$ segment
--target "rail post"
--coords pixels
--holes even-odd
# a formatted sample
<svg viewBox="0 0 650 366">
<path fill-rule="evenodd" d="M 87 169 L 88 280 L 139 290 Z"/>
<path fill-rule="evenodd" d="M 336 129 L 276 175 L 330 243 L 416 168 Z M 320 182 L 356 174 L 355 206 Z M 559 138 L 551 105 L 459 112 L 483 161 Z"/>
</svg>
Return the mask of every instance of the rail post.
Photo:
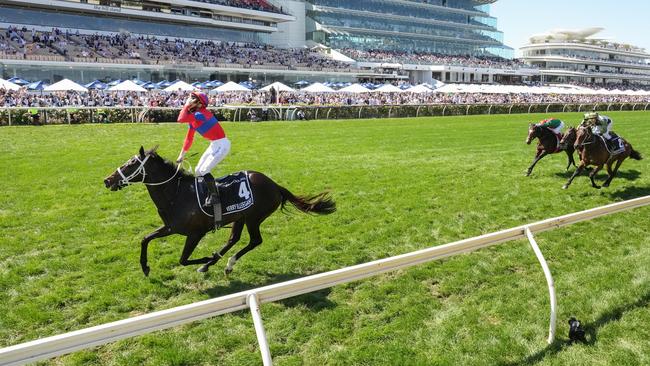
<svg viewBox="0 0 650 366">
<path fill-rule="evenodd" d="M 556 300 L 556 296 L 553 279 L 547 263 L 540 249 L 535 240 L 531 230 L 527 225 L 524 230 L 531 246 L 542 268 L 548 285 L 550 301 L 550 314 L 549 335 L 547 340 L 548 344 L 552 344 L 555 338 L 556 322 L 556 311 L 557 305 Z"/>
<path fill-rule="evenodd" d="M 257 337 L 264 366 L 272 366 L 272 360 L 265 331 L 262 320 L 261 315 L 259 300 L 257 293 L 252 293 L 247 296 L 247 304 L 250 308 Z"/>
</svg>

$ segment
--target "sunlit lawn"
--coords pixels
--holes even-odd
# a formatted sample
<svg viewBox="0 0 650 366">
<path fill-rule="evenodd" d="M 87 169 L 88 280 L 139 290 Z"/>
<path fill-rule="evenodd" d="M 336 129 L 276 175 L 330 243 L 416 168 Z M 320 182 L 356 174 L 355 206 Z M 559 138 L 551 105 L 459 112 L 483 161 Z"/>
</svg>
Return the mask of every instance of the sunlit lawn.
<svg viewBox="0 0 650 366">
<path fill-rule="evenodd" d="M 625 162 L 609 189 L 593 190 L 586 175 L 576 179 L 568 191 L 560 188 L 567 178 L 565 154 L 544 158 L 529 178 L 522 174 L 533 158 L 535 148 L 524 144 L 528 122 L 542 119 L 543 115 L 484 116 L 301 122 L 223 123 L 234 145 L 228 158 L 217 168 L 216 175 L 248 168 L 264 172 L 297 195 L 331 190 L 339 210 L 328 217 L 276 213 L 262 225 L 263 244 L 240 260 L 229 278 L 223 275 L 224 260 L 205 275 L 178 264 L 184 238 L 179 235 L 153 241 L 149 250 L 150 277 L 143 277 L 138 261 L 141 238 L 161 224 L 144 186 L 136 185 L 115 193 L 103 188 L 102 179 L 139 150 L 160 144 L 159 154 L 173 159 L 179 151 L 186 128 L 177 124 L 78 125 L 0 128 L 0 151 L 4 164 L 0 179 L 0 346 L 6 346 L 257 287 L 421 249 L 614 202 L 650 194 L 650 112 L 610 112 L 615 121 L 614 129 L 649 159 Z M 543 274 L 528 242 L 521 240 L 263 306 L 262 311 L 274 361 L 277 365 L 483 365 L 508 364 L 579 365 L 650 365 L 650 271 L 647 207 L 540 234 L 536 237 L 553 271 L 558 297 L 558 342 L 547 348 L 549 298 Z M 52 363 L 81 365 L 258 365 L 261 361 L 250 314 L 242 311 L 60 357 Z M 577 316 L 588 328 L 590 344 L 567 344 L 568 317 Z M 227 240 L 227 229 L 208 235 L 194 253 L 196 257 L 210 254 Z M 575 126 L 580 114 L 555 114 Z M 202 152 L 207 143 L 198 138 L 191 152 Z M 246 231 L 236 251 L 248 241 Z"/>
</svg>

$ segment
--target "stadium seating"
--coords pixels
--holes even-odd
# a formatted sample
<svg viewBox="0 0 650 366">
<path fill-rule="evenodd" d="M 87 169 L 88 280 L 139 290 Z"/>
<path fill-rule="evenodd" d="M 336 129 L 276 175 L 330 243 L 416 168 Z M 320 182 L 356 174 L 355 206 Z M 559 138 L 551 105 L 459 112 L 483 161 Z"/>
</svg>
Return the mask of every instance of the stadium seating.
<svg viewBox="0 0 650 366">
<path fill-rule="evenodd" d="M 63 32 L 56 29 L 52 32 L 42 32 L 10 27 L 4 31 L 0 41 L 0 58 L 44 60 L 33 56 L 51 56 L 46 60 L 59 61 L 108 63 L 121 64 L 176 64 L 199 65 L 210 67 L 234 67 L 262 69 L 266 68 L 284 70 L 294 69 L 295 65 L 300 65 L 301 69 L 316 70 L 326 69 L 337 71 L 352 69 L 350 64 L 336 61 L 321 53 L 306 49 L 279 49 L 266 45 L 249 43 L 247 44 L 149 37 L 124 34 L 103 35 Z"/>
</svg>

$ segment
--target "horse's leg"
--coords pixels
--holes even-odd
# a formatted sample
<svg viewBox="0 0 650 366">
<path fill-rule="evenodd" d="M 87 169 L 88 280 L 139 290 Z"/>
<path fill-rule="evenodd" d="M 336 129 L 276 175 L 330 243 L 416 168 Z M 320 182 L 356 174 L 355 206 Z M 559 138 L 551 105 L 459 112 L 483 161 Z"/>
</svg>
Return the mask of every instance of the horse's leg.
<svg viewBox="0 0 650 366">
<path fill-rule="evenodd" d="M 604 182 L 603 187 L 608 187 L 615 176 L 619 168 L 623 161 L 623 159 L 617 159 L 616 164 L 613 170 L 611 168 L 611 162 L 607 165 L 607 169 L 609 175 L 606 181 Z"/>
<path fill-rule="evenodd" d="M 190 260 L 189 258 L 202 238 L 205 236 L 205 231 L 200 233 L 195 233 L 188 236 L 187 237 L 179 263 L 184 266 L 195 264 L 200 264 L 208 262 L 212 258 L 206 257 Z"/>
<path fill-rule="evenodd" d="M 226 244 L 218 251 L 214 253 L 210 261 L 206 263 L 197 270 L 199 272 L 207 272 L 210 266 L 214 265 L 217 261 L 223 257 L 231 247 L 239 241 L 244 225 L 244 220 L 243 218 L 233 223 L 230 237 Z"/>
<path fill-rule="evenodd" d="M 234 264 L 245 254 L 257 246 L 261 244 L 263 240 L 260 232 L 259 227 L 261 223 L 264 219 L 259 221 L 255 220 L 247 220 L 246 224 L 250 239 L 249 244 L 238 252 L 233 256 L 229 260 L 227 266 L 224 271 L 226 275 L 230 274 L 232 272 Z"/>
<path fill-rule="evenodd" d="M 157 229 L 153 232 L 145 236 L 141 242 L 141 247 L 140 262 L 142 270 L 145 276 L 148 276 L 150 269 L 147 264 L 148 262 L 147 256 L 148 246 L 149 242 L 154 239 L 168 236 L 172 234 L 171 228 L 165 225 L 163 225 Z"/>
<path fill-rule="evenodd" d="M 564 186 L 561 188 L 566 189 L 570 186 L 570 185 L 575 177 L 580 174 L 585 167 L 585 166 L 581 161 L 581 163 L 577 168 Z"/>
<path fill-rule="evenodd" d="M 534 167 L 538 161 L 542 159 L 543 157 L 547 155 L 547 152 L 544 150 L 538 150 L 535 158 L 532 163 L 527 170 L 526 175 L 526 176 L 530 176 Z"/>
<path fill-rule="evenodd" d="M 565 151 L 568 157 L 568 164 L 566 168 L 566 170 L 567 172 L 572 164 L 575 168 L 576 166 L 573 155 L 574 150 L 572 148 L 571 150 L 567 149 Z"/>
<path fill-rule="evenodd" d="M 603 165 L 597 165 L 592 171 L 589 175 L 592 185 L 593 188 L 599 189 L 602 188 L 598 185 L 596 183 L 594 178 L 597 173 L 602 169 Z"/>
</svg>

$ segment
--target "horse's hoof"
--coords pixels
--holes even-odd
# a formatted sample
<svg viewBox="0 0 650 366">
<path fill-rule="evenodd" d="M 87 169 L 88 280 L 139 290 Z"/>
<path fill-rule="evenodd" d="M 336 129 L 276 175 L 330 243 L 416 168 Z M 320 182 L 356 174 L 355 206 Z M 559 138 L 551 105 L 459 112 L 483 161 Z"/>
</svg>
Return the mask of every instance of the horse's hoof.
<svg viewBox="0 0 650 366">
<path fill-rule="evenodd" d="M 601 189 L 601 186 L 595 185 L 592 187 L 596 189 Z"/>
<path fill-rule="evenodd" d="M 568 189 L 568 184 L 567 186 L 566 184 L 562 186 L 562 189 L 566 189 L 564 190 Z"/>
<path fill-rule="evenodd" d="M 224 269 L 224 273 L 227 277 L 232 271 L 232 269 L 226 268 Z"/>
<path fill-rule="evenodd" d="M 151 269 L 147 266 L 143 266 L 142 269 L 145 276 L 148 277 L 150 270 Z"/>
<path fill-rule="evenodd" d="M 209 267 L 208 265 L 204 265 L 202 266 L 196 270 L 198 271 L 196 272 L 204 273 L 208 271 Z"/>
</svg>

